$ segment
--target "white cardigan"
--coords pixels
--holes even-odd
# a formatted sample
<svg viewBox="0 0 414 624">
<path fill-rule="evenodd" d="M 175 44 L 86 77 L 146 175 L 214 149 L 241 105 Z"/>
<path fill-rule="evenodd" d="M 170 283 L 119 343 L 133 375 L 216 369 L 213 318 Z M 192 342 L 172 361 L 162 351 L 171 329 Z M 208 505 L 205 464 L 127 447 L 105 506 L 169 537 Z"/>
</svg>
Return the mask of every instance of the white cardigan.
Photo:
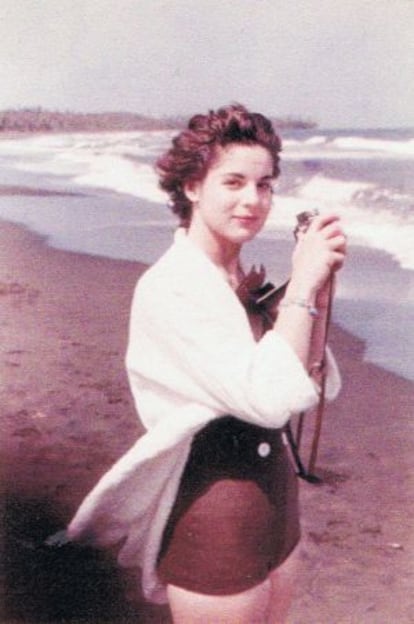
<svg viewBox="0 0 414 624">
<path fill-rule="evenodd" d="M 137 285 L 132 306 L 129 343 L 126 360 L 131 389 L 142 421 L 147 431 L 125 455 L 105 474 L 85 499 L 68 528 L 69 538 L 89 540 L 99 545 L 122 543 L 118 558 L 120 565 L 127 567 L 141 567 L 143 592 L 150 601 L 166 602 L 165 589 L 157 577 L 155 567 L 162 534 L 176 495 L 181 475 L 187 460 L 193 436 L 212 419 L 231 413 L 250 423 L 272 428 L 281 428 L 292 415 L 315 406 L 318 400 L 317 389 L 291 347 L 274 331 L 268 331 L 261 340 L 255 342 L 245 310 L 219 270 L 202 251 L 188 240 L 183 230 L 179 230 L 173 244 L 163 257 L 144 274 Z M 339 372 L 328 350 L 327 399 L 335 398 L 340 386 Z"/>
</svg>

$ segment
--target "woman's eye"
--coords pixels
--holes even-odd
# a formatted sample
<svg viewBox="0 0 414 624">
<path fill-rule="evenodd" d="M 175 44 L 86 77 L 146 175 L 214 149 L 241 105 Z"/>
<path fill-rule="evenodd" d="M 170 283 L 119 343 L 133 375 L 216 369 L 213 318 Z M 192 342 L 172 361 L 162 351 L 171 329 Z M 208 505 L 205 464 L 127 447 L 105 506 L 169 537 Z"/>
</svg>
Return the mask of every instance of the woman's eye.
<svg viewBox="0 0 414 624">
<path fill-rule="evenodd" d="M 243 180 L 235 179 L 229 179 L 224 181 L 225 186 L 233 190 L 237 190 L 242 188 L 245 183 Z M 272 181 L 266 181 L 262 181 L 257 183 L 257 187 L 258 191 L 266 193 L 272 192 L 273 188 Z"/>
<path fill-rule="evenodd" d="M 225 181 L 225 185 L 229 187 L 230 188 L 240 188 L 241 184 L 241 181 L 239 180 L 234 180 L 233 179 Z"/>
<path fill-rule="evenodd" d="M 270 192 L 274 191 L 273 190 L 273 187 L 271 182 L 265 181 L 258 183 L 258 188 L 263 191 Z"/>
</svg>

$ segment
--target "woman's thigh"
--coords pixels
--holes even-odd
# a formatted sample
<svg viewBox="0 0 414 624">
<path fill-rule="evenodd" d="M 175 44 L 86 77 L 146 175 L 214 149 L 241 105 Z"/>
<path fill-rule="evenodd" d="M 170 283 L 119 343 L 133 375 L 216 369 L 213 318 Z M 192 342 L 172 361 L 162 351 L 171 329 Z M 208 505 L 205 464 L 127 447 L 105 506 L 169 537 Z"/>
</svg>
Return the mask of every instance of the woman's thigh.
<svg viewBox="0 0 414 624">
<path fill-rule="evenodd" d="M 268 576 L 271 584 L 268 624 L 283 624 L 286 620 L 295 592 L 298 582 L 301 563 L 301 545 L 299 544 L 285 561 Z"/>
<path fill-rule="evenodd" d="M 271 594 L 271 581 L 269 579 L 250 589 L 237 594 L 221 596 L 206 595 L 192 592 L 173 585 L 168 585 L 167 590 L 169 602 L 173 618 L 174 624 L 231 624 L 265 624 L 268 620 L 268 611 Z"/>
</svg>

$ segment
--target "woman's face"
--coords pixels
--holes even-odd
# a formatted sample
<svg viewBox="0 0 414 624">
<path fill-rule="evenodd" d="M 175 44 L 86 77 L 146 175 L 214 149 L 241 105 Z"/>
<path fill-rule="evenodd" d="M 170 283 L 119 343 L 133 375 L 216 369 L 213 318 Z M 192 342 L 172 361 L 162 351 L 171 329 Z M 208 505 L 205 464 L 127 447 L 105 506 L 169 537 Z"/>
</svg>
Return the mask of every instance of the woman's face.
<svg viewBox="0 0 414 624">
<path fill-rule="evenodd" d="M 272 197 L 273 165 L 272 158 L 268 150 L 259 145 L 230 144 L 224 148 L 219 148 L 217 155 L 202 181 L 187 185 L 186 193 L 193 205 L 192 217 L 189 229 L 189 236 L 196 239 L 205 249 L 221 247 L 240 248 L 243 243 L 253 238 L 262 228 L 270 210 Z"/>
</svg>

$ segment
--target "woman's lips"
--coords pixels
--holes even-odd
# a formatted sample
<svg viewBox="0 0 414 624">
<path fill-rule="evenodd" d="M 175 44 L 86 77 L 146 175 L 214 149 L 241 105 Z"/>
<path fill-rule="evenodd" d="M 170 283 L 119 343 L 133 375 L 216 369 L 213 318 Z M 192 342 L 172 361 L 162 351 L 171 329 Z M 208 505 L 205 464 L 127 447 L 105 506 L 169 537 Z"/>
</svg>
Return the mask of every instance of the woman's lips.
<svg viewBox="0 0 414 624">
<path fill-rule="evenodd" d="M 233 217 L 238 223 L 246 225 L 250 225 L 256 223 L 258 219 L 258 217 L 251 215 L 236 215 Z"/>
</svg>

